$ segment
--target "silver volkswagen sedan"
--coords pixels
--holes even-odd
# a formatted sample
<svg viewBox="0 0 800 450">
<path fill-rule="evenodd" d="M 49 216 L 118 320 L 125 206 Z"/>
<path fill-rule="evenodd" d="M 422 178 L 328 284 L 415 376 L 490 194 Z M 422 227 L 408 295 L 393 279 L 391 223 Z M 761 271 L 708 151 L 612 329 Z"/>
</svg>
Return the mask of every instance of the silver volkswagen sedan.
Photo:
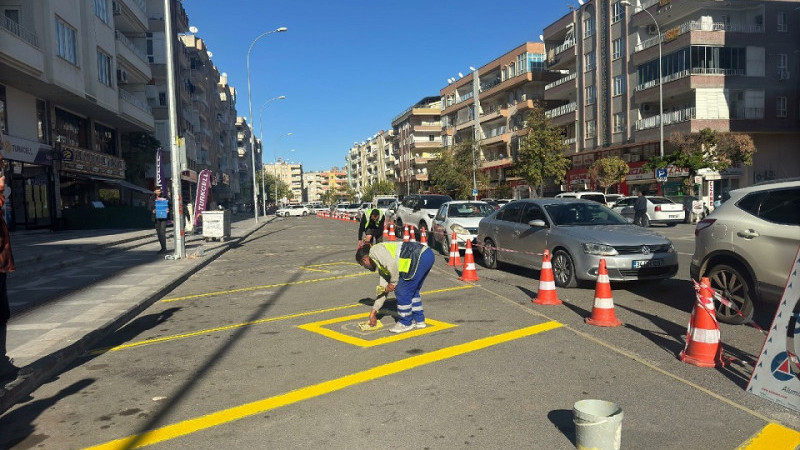
<svg viewBox="0 0 800 450">
<path fill-rule="evenodd" d="M 506 205 L 480 221 L 477 239 L 479 251 L 487 268 L 496 268 L 499 262 L 541 270 L 543 250 L 550 250 L 555 282 L 558 287 L 576 287 L 579 281 L 596 280 L 600 258 L 606 259 L 610 281 L 626 281 L 669 278 L 675 275 L 678 269 L 677 254 L 670 240 L 653 231 L 632 224 L 625 218 L 605 206 L 592 201 L 573 199 L 541 198 L 515 201 Z"/>
</svg>

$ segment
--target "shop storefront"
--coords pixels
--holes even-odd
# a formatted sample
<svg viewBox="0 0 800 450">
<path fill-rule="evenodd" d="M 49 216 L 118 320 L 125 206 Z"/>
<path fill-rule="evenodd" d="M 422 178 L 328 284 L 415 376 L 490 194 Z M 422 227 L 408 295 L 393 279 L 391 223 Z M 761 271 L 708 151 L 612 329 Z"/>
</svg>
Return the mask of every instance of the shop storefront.
<svg viewBox="0 0 800 450">
<path fill-rule="evenodd" d="M 49 228 L 53 226 L 55 215 L 55 208 L 52 158 L 53 154 L 50 146 L 39 142 L 7 135 L 2 135 L 0 145 L 4 159 L 4 165 L 3 169 L 6 177 L 6 220 L 11 230 L 22 229 L 34 229 Z"/>
</svg>

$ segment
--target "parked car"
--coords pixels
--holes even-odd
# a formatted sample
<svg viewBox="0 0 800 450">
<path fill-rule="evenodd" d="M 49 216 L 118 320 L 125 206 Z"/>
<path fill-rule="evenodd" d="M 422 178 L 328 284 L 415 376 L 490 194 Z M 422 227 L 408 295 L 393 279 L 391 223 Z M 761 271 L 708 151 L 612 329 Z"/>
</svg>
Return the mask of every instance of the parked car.
<svg viewBox="0 0 800 450">
<path fill-rule="evenodd" d="M 395 222 L 395 228 L 397 235 L 402 235 L 404 225 L 407 224 L 412 227 L 416 227 L 418 237 L 420 228 L 425 227 L 427 231 L 432 229 L 432 221 L 441 205 L 446 202 L 453 200 L 449 195 L 425 194 L 413 194 L 407 196 L 399 203 L 395 203 L 388 211 L 387 216 Z"/>
<path fill-rule="evenodd" d="M 594 201 L 605 205 L 607 201 L 605 194 L 601 192 L 587 191 L 579 191 L 575 192 L 568 192 L 557 194 L 554 198 L 564 198 L 581 199 Z"/>
<path fill-rule="evenodd" d="M 278 216 L 288 217 L 291 216 L 307 216 L 309 213 L 309 211 L 305 205 L 299 204 L 290 204 L 278 209 L 275 214 Z"/>
<path fill-rule="evenodd" d="M 335 212 L 343 214 L 352 219 L 358 215 L 360 204 L 356 203 L 340 203 L 335 207 Z"/>
<path fill-rule="evenodd" d="M 542 252 L 547 248 L 551 253 L 555 284 L 560 287 L 576 287 L 579 281 L 596 280 L 600 258 L 604 258 L 607 264 L 609 279 L 613 281 L 626 281 L 669 278 L 675 275 L 678 269 L 677 254 L 671 241 L 654 231 L 631 224 L 628 220 L 601 204 L 589 200 L 558 198 L 521 199 L 510 203 L 481 220 L 477 238 L 484 265 L 488 268 L 496 268 L 500 262 L 541 270 Z"/>
<path fill-rule="evenodd" d="M 310 213 L 315 215 L 321 212 L 326 212 L 330 210 L 329 207 L 321 204 L 314 204 L 316 205 L 311 205 L 309 208 Z"/>
<path fill-rule="evenodd" d="M 704 276 L 708 277 L 712 287 L 734 303 L 741 311 L 743 317 L 717 302 L 717 318 L 722 321 L 735 324 L 742 323 L 753 315 L 756 302 L 774 303 L 780 300 L 800 244 L 800 179 L 770 182 L 730 191 L 730 199 L 721 204 L 708 216 L 696 224 L 695 232 L 695 248 L 690 267 L 690 276 L 696 280 Z"/>
<path fill-rule="evenodd" d="M 618 201 L 627 196 L 620 194 L 605 194 L 606 200 L 606 206 L 611 207 Z"/>
<path fill-rule="evenodd" d="M 678 223 L 684 222 L 686 216 L 686 212 L 683 205 L 661 196 L 645 196 L 647 200 L 647 211 L 642 226 L 647 227 L 653 224 L 664 224 L 668 226 L 674 226 Z M 624 207 L 619 211 L 621 215 L 627 218 L 633 219 L 635 214 L 634 205 L 637 197 L 628 197 L 615 204 L 615 211 L 624 200 Z"/>
<path fill-rule="evenodd" d="M 460 250 L 465 249 L 467 240 L 475 244 L 479 221 L 496 210 L 491 205 L 483 201 L 451 201 L 442 204 L 432 222 L 432 227 L 429 233 L 429 241 L 434 249 L 438 245 L 443 254 L 448 255 L 450 250 L 452 235 L 456 232 L 456 241 Z"/>
<path fill-rule="evenodd" d="M 686 212 L 686 216 L 683 223 L 695 223 L 703 218 L 710 213 L 709 208 L 697 196 L 685 195 L 680 195 L 676 196 L 666 196 L 672 201 L 683 205 Z M 700 202 L 701 206 L 698 210 L 694 211 L 695 202 Z"/>
</svg>

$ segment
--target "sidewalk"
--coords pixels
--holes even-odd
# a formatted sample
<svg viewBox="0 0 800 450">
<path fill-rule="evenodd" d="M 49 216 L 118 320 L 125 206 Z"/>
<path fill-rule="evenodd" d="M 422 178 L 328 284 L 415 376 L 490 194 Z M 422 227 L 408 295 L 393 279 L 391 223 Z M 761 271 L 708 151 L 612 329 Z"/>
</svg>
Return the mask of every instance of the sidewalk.
<svg viewBox="0 0 800 450">
<path fill-rule="evenodd" d="M 24 375 L 0 388 L 0 415 L 49 379 L 56 375 L 101 340 L 135 317 L 186 279 L 274 218 L 261 216 L 257 224 L 251 217 L 239 215 L 233 217 L 230 238 L 224 241 L 205 241 L 202 234 L 186 236 L 186 259 L 171 260 L 153 256 L 158 247 L 154 230 L 87 230 L 58 232 L 42 231 L 12 233 L 11 238 L 17 271 L 9 276 L 9 295 L 12 306 L 12 316 L 8 326 L 7 353 L 23 371 Z M 58 280 L 45 274 L 70 273 L 59 268 L 84 265 L 89 259 L 96 264 L 113 265 L 113 261 L 123 259 L 129 261 L 134 252 L 147 258 L 100 281 L 66 293 L 55 300 L 39 305 L 30 305 L 14 286 L 36 279 L 58 290 Z M 174 240 L 168 232 L 168 246 L 172 251 Z"/>
</svg>

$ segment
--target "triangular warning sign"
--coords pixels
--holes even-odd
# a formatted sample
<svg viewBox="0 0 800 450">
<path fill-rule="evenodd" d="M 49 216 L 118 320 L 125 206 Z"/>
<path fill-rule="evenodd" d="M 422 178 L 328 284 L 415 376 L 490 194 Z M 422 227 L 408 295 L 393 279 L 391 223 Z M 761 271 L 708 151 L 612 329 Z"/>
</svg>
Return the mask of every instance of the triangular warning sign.
<svg viewBox="0 0 800 450">
<path fill-rule="evenodd" d="M 783 373 L 787 375 L 792 375 L 791 367 L 789 363 L 789 359 L 788 358 L 785 360 L 777 367 L 776 372 Z"/>
</svg>

